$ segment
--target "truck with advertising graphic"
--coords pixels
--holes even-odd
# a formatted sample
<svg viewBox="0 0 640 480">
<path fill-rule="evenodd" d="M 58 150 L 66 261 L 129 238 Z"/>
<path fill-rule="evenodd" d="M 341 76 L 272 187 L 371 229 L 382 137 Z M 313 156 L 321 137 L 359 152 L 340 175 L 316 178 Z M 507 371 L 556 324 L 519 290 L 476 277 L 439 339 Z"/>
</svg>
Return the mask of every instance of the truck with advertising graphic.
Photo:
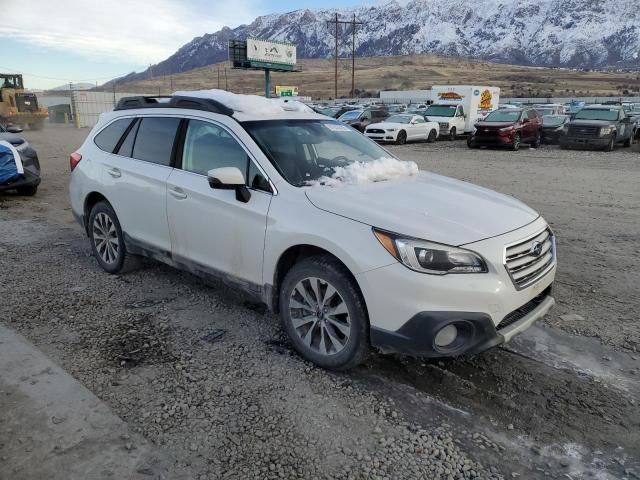
<svg viewBox="0 0 640 480">
<path fill-rule="evenodd" d="M 426 118 L 439 124 L 439 136 L 453 140 L 459 135 L 471 133 L 474 128 L 474 124 L 492 111 L 498 108 L 500 96 L 500 88 L 484 86 L 454 85 L 432 86 L 432 98 L 434 103 L 428 107 L 424 114 Z"/>
</svg>

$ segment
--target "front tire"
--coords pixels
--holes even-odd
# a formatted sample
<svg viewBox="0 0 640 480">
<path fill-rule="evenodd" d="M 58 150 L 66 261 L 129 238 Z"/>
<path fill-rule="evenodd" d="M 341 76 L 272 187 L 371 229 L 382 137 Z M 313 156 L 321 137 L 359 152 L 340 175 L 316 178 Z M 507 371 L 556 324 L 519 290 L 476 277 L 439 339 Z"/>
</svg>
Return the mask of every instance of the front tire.
<svg viewBox="0 0 640 480">
<path fill-rule="evenodd" d="M 479 147 L 478 146 L 477 144 L 471 135 L 467 137 L 467 142 L 468 148 L 474 149 Z"/>
<path fill-rule="evenodd" d="M 305 259 L 293 266 L 285 276 L 279 295 L 279 304 L 280 316 L 284 327 L 294 347 L 301 356 L 323 368 L 334 370 L 347 370 L 361 363 L 369 353 L 368 330 L 368 319 L 364 302 L 357 286 L 344 266 L 330 256 L 318 256 Z"/>
<path fill-rule="evenodd" d="M 116 214 L 111 205 L 104 201 L 100 201 L 92 209 L 89 218 L 89 236 L 91 243 L 93 254 L 100 266 L 107 272 L 113 274 L 123 273 L 131 270 L 139 265 L 139 257 L 127 253 L 124 238 L 120 224 Z"/>
<path fill-rule="evenodd" d="M 18 194 L 22 196 L 32 196 L 36 195 L 38 189 L 38 185 L 30 185 L 32 186 L 27 186 L 19 187 L 16 189 Z"/>
<path fill-rule="evenodd" d="M 456 140 L 457 136 L 457 134 L 456 127 L 452 127 L 449 133 L 449 140 L 454 141 Z"/>
<path fill-rule="evenodd" d="M 518 151 L 520 147 L 521 141 L 521 137 L 519 133 L 516 133 L 513 138 L 513 142 L 511 148 L 512 151 Z"/>
<path fill-rule="evenodd" d="M 407 139 L 407 135 L 405 131 L 400 131 L 397 136 L 396 141 L 396 145 L 402 145 L 406 144 Z"/>
<path fill-rule="evenodd" d="M 531 144 L 531 147 L 536 149 L 540 147 L 541 143 L 541 136 L 538 132 L 534 140 Z"/>
<path fill-rule="evenodd" d="M 615 147 L 616 140 L 616 136 L 614 135 L 613 134 L 609 142 L 605 148 L 605 151 L 610 152 L 614 151 Z"/>
<path fill-rule="evenodd" d="M 428 143 L 433 143 L 435 142 L 437 138 L 437 134 L 436 130 L 432 129 L 429 133 L 427 140 Z"/>
</svg>

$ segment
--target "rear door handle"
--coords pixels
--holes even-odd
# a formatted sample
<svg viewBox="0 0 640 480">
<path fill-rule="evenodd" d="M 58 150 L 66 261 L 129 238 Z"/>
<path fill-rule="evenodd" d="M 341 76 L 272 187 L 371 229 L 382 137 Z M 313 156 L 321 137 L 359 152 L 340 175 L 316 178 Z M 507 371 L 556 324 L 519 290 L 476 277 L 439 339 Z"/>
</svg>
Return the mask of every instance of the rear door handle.
<svg viewBox="0 0 640 480">
<path fill-rule="evenodd" d="M 116 168 L 107 168 L 107 173 L 113 177 L 116 178 L 120 178 L 121 176 L 122 175 L 120 170 Z"/>
<path fill-rule="evenodd" d="M 181 189 L 177 187 L 173 188 L 169 188 L 169 194 L 170 194 L 175 198 L 179 200 L 182 200 L 187 198 L 187 194 Z"/>
</svg>

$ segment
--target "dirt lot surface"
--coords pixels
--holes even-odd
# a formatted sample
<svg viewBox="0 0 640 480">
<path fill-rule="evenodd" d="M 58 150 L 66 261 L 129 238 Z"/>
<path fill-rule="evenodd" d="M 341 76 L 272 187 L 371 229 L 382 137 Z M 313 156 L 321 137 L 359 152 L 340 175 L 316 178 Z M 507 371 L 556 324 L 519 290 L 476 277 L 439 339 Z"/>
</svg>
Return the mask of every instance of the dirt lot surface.
<svg viewBox="0 0 640 480">
<path fill-rule="evenodd" d="M 504 347 L 470 358 L 435 361 L 377 355 L 354 371 L 338 374 L 325 372 L 303 361 L 290 349 L 276 317 L 222 285 L 206 285 L 193 276 L 150 261 L 131 275 L 109 276 L 99 269 L 81 229 L 73 221 L 67 202 L 68 156 L 81 143 L 89 131 L 52 127 L 25 135 L 39 151 L 44 173 L 42 187 L 34 198 L 0 195 L 0 321 L 29 339 L 112 408 L 120 418 L 174 461 L 164 470 L 164 478 L 257 478 L 450 479 L 487 478 L 640 479 L 640 288 L 640 153 L 638 146 L 609 153 L 562 151 L 553 146 L 517 152 L 467 149 L 464 141 L 389 147 L 399 158 L 415 160 L 421 168 L 477 183 L 517 197 L 543 213 L 559 238 L 559 270 L 555 287 L 557 305 L 545 319 Z M 14 438 L 0 415 L 0 464 Z M 17 471 L 9 479 L 29 478 Z"/>
</svg>

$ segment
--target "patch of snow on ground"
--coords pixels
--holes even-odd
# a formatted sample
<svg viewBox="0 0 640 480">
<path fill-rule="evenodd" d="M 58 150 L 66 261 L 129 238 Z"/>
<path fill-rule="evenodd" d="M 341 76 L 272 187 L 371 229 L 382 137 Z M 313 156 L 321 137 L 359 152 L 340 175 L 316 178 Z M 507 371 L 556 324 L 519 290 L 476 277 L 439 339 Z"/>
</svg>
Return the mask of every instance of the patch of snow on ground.
<svg viewBox="0 0 640 480">
<path fill-rule="evenodd" d="M 383 157 L 383 158 L 368 162 L 355 162 L 345 167 L 337 167 L 331 176 L 323 176 L 316 180 L 307 182 L 307 186 L 328 186 L 335 187 L 349 185 L 358 185 L 418 175 L 418 167 L 416 163 L 411 161 L 401 161 L 394 158 Z"/>
<path fill-rule="evenodd" d="M 186 91 L 177 91 L 172 94 L 175 96 L 181 96 L 211 99 L 219 102 L 235 111 L 240 112 L 257 115 L 266 115 L 282 113 L 284 109 L 279 103 L 261 96 L 237 94 L 217 89 L 212 89 L 208 90 Z"/>
</svg>

